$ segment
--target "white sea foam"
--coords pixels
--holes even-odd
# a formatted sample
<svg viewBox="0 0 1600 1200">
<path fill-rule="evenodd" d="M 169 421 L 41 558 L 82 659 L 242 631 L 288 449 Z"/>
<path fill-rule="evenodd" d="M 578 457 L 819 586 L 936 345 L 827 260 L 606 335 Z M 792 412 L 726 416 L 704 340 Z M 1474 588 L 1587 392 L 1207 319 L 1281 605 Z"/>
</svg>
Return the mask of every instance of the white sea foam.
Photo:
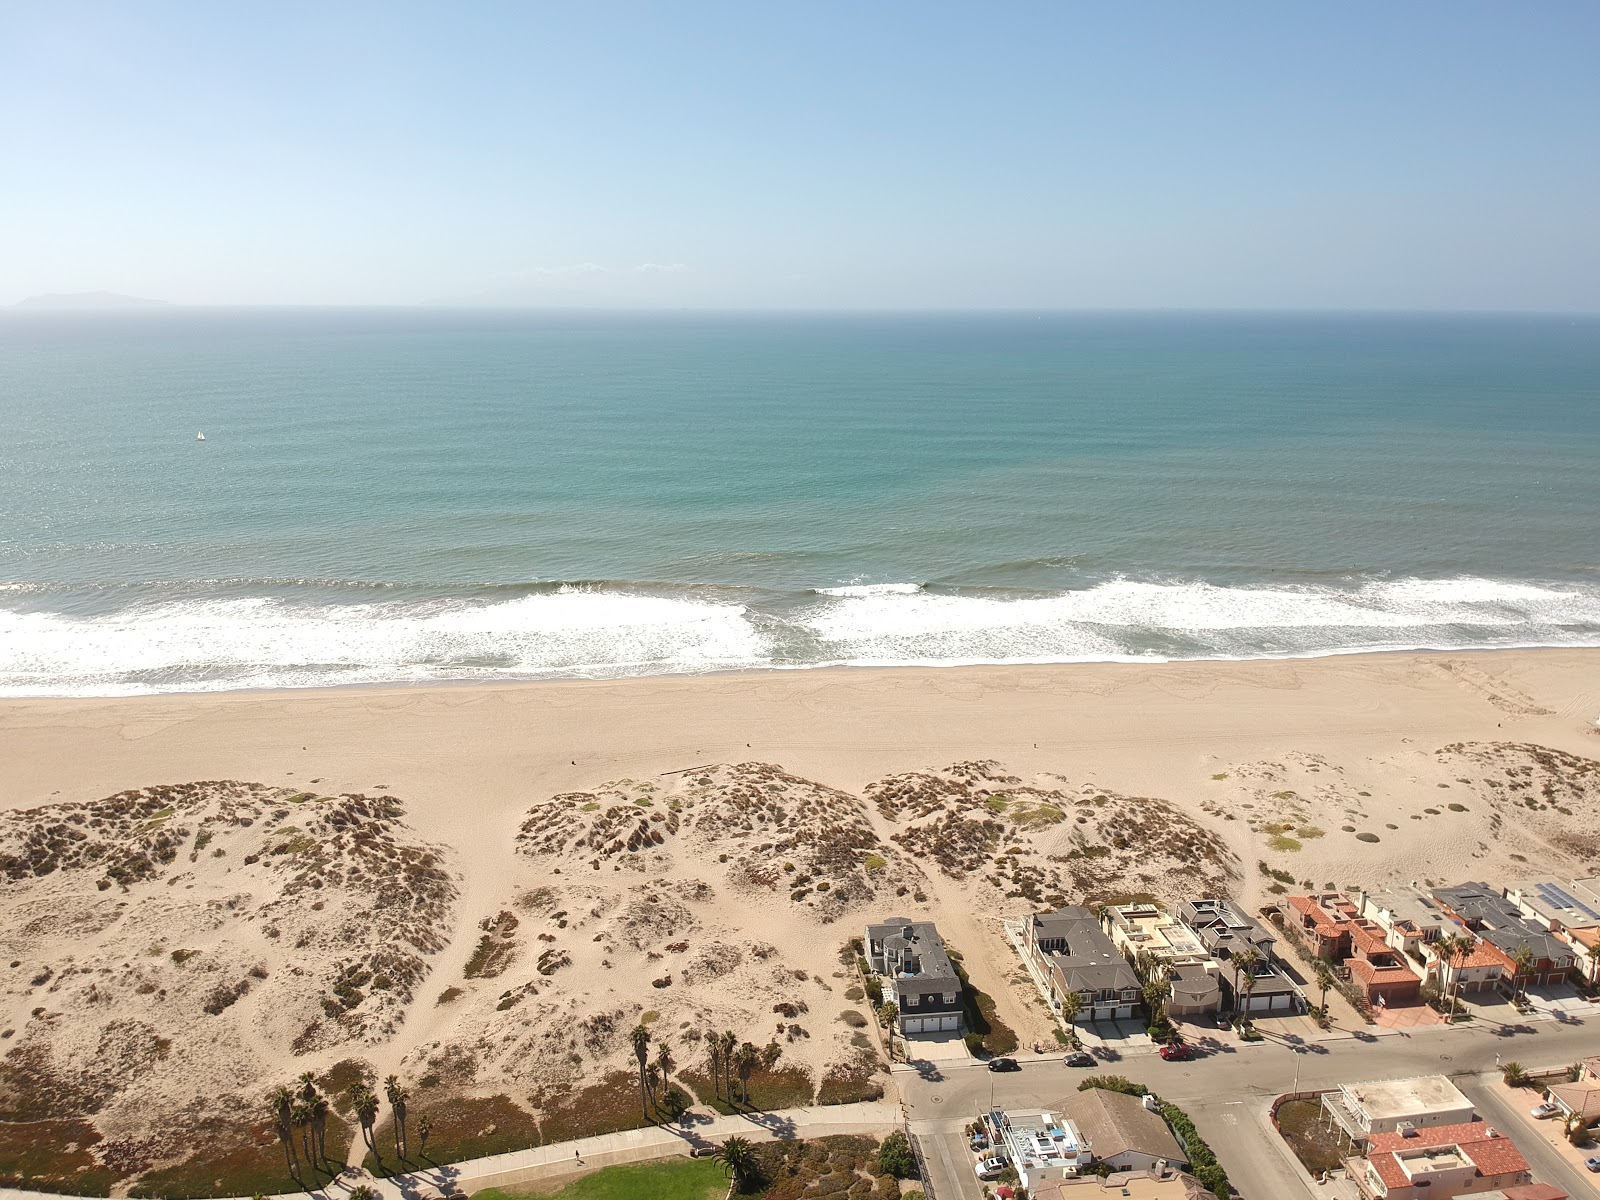
<svg viewBox="0 0 1600 1200">
<path fill-rule="evenodd" d="M 923 591 L 923 585 L 915 583 L 883 583 L 881 584 L 856 584 L 812 589 L 814 594 L 841 597 L 873 596 L 880 595 L 912 595 Z"/>
<path fill-rule="evenodd" d="M 1239 657 L 1329 653 L 1351 648 L 1462 646 L 1482 644 L 1593 644 L 1600 629 L 1600 590 L 1474 579 L 1374 581 L 1355 587 L 1228 588 L 1201 582 L 1157 583 L 1114 579 L 1080 591 L 1024 597 L 942 593 L 848 595 L 817 602 L 799 618 L 837 661 L 881 663 L 895 661 L 1043 661 L 1174 653 L 1155 646 L 1165 640 L 1186 657 Z"/>
<path fill-rule="evenodd" d="M 445 679 L 666 673 L 757 666 L 768 660 L 766 645 L 739 605 L 637 595 L 566 589 L 491 603 L 387 604 L 292 606 L 270 599 L 200 600 L 159 605 L 86 620 L 50 613 L 0 613 L 0 694 L 103 694 Z"/>
<path fill-rule="evenodd" d="M 943 664 L 1310 656 L 1380 649 L 1452 649 L 1479 646 L 1600 645 L 1600 587 L 1462 578 L 1365 582 L 1350 586 L 1224 587 L 1207 583 L 1110 580 L 1076 591 L 1025 594 L 942 591 L 913 584 L 861 584 L 814 590 L 800 608 L 766 616 L 743 604 L 688 595 L 665 596 L 611 587 L 574 587 L 507 598 L 312 604 L 273 599 L 211 598 L 152 603 L 97 616 L 0 609 L 0 695 L 92 695 L 362 683 L 568 676 L 599 677 L 835 664 Z"/>
</svg>

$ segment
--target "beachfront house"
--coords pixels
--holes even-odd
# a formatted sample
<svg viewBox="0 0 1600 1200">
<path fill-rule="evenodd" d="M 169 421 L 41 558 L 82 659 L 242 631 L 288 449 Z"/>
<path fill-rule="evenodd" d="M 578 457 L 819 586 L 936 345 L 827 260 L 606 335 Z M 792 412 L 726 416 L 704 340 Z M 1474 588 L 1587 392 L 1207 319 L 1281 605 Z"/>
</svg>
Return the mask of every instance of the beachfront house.
<svg viewBox="0 0 1600 1200">
<path fill-rule="evenodd" d="M 1087 1140 L 1096 1162 L 1108 1165 L 1115 1170 L 1161 1171 L 1168 1167 L 1182 1169 L 1188 1166 L 1185 1152 L 1158 1111 L 1154 1098 L 1134 1096 L 1101 1088 L 1092 1088 L 1070 1095 L 1064 1105 Z"/>
<path fill-rule="evenodd" d="M 1346 1159 L 1347 1176 L 1356 1183 L 1363 1200 L 1447 1200 L 1468 1195 L 1479 1197 L 1490 1190 L 1519 1189 L 1533 1184 L 1529 1164 L 1509 1137 L 1485 1122 L 1469 1122 L 1429 1128 L 1410 1128 L 1396 1132 L 1374 1134 L 1363 1157 Z"/>
<path fill-rule="evenodd" d="M 1142 998 L 1139 978 L 1090 910 L 1073 905 L 1053 912 L 1032 914 L 1024 928 L 1025 946 L 1045 980 L 1053 1009 L 1060 1014 L 1064 995 L 1074 992 L 1080 1000 L 1076 1020 L 1132 1019 Z"/>
<path fill-rule="evenodd" d="M 1485 883 L 1473 882 L 1431 890 L 1430 897 L 1477 938 L 1486 957 L 1498 961 L 1501 967 L 1500 979 L 1514 989 L 1565 982 L 1573 975 L 1578 956 L 1572 945 L 1551 933 L 1539 920 L 1526 917 L 1517 904 Z M 1519 972 L 1516 960 L 1525 953 L 1529 956 L 1526 967 Z"/>
<path fill-rule="evenodd" d="M 1102 913 L 1103 926 L 1117 948 L 1129 961 L 1147 963 L 1150 969 L 1164 972 L 1171 989 L 1165 1008 L 1170 1016 L 1181 1017 L 1216 1011 L 1222 1006 L 1221 965 L 1192 930 L 1158 904 L 1152 902 L 1107 906 Z"/>
<path fill-rule="evenodd" d="M 1094 1158 L 1086 1139 L 1073 1121 L 1054 1112 L 1013 1112 L 993 1107 L 981 1116 L 981 1125 L 991 1147 L 989 1153 L 1002 1157 L 1017 1171 L 1019 1184 L 1030 1191 L 1049 1181 L 1077 1177 L 1094 1163 Z"/>
<path fill-rule="evenodd" d="M 890 917 L 885 923 L 867 926 L 863 943 L 869 968 L 884 980 L 885 1001 L 893 1001 L 899 1010 L 895 1022 L 901 1035 L 941 1033 L 958 1034 L 964 1029 L 962 985 L 933 922 L 915 922 L 903 917 Z"/>
<path fill-rule="evenodd" d="M 1523 915 L 1537 922 L 1571 947 L 1574 955 L 1576 975 L 1592 986 L 1600 982 L 1600 876 L 1565 881 L 1542 879 L 1515 884 L 1505 889 L 1505 895 Z"/>
<path fill-rule="evenodd" d="M 1413 963 L 1426 970 L 1430 960 L 1425 948 L 1449 932 L 1453 932 L 1454 927 L 1442 910 L 1425 895 L 1413 888 L 1374 892 L 1357 891 L 1356 904 L 1360 916 L 1372 922 L 1383 934 L 1385 940 L 1390 947 L 1405 954 Z"/>
<path fill-rule="evenodd" d="M 1374 1134 L 1393 1133 L 1408 1128 L 1415 1130 L 1460 1124 L 1473 1121 L 1474 1113 L 1470 1100 L 1443 1074 L 1347 1084 L 1321 1095 L 1322 1108 L 1333 1124 L 1355 1143 L 1364 1145 Z"/>
<path fill-rule="evenodd" d="M 1416 1003 L 1420 998 L 1422 978 L 1404 953 L 1393 948 L 1385 938 L 1385 932 L 1373 921 L 1360 915 L 1359 904 L 1339 891 L 1286 897 L 1287 923 L 1315 955 L 1336 966 L 1339 972 L 1360 988 L 1369 1004 L 1388 1006 Z"/>
<path fill-rule="evenodd" d="M 1276 936 L 1229 900 L 1212 898 L 1181 902 L 1175 914 L 1222 966 L 1224 980 L 1232 992 L 1231 1004 L 1235 1012 L 1252 1016 L 1285 1015 L 1305 1011 L 1308 1007 L 1302 994 L 1276 958 Z M 1241 964 L 1241 956 L 1253 951 L 1256 960 L 1246 973 Z"/>
</svg>

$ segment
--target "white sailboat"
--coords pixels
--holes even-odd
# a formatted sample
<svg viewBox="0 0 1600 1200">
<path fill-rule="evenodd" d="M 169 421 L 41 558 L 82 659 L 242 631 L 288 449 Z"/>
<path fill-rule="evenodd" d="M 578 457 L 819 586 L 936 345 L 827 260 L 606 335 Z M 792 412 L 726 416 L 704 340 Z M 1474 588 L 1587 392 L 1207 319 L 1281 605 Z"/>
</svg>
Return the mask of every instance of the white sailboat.
<svg viewBox="0 0 1600 1200">
<path fill-rule="evenodd" d="M 198 441 L 202 441 L 206 440 L 204 432 L 197 432 L 196 439 Z"/>
</svg>

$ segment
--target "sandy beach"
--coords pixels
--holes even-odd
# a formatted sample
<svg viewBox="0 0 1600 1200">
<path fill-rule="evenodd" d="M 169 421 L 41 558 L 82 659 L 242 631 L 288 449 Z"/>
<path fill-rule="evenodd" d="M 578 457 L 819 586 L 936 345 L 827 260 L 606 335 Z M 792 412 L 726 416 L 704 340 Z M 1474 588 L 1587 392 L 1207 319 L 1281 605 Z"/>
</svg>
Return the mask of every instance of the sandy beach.
<svg viewBox="0 0 1600 1200">
<path fill-rule="evenodd" d="M 933 918 L 1022 1039 L 1049 1038 L 1050 1025 L 1000 934 L 1000 921 L 1050 904 L 1219 890 L 1259 903 L 1272 883 L 1262 864 L 1319 887 L 1587 872 L 1600 868 L 1600 651 L 1529 650 L 1462 654 L 1384 654 L 1293 661 L 780 672 L 615 681 L 0 702 L 0 865 L 4 865 L 1 1120 L 87 1121 L 137 1169 L 180 1160 L 170 1114 L 262 1125 L 260 1095 L 305 1070 L 399 1074 L 429 1095 L 511 1104 L 550 1134 L 576 1092 L 632 1065 L 626 1032 L 645 1014 L 684 1070 L 704 1073 L 706 1029 L 780 1046 L 781 1064 L 816 1088 L 867 1092 L 882 1068 L 840 948 L 869 920 L 897 913 Z"/>
</svg>

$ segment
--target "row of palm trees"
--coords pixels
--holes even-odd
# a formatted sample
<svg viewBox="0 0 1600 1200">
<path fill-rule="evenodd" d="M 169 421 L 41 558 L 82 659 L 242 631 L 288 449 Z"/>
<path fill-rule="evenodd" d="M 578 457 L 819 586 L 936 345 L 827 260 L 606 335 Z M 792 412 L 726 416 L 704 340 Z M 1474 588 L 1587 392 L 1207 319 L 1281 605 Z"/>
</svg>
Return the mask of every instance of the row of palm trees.
<svg viewBox="0 0 1600 1200">
<path fill-rule="evenodd" d="M 1464 931 L 1443 936 L 1432 943 L 1433 952 L 1444 962 L 1455 970 L 1446 992 L 1447 1004 L 1447 1019 L 1453 1021 L 1457 1011 L 1465 965 L 1477 948 L 1478 940 L 1472 933 Z M 1536 955 L 1528 944 L 1522 944 L 1509 954 L 1513 965 L 1512 1000 L 1525 996 Z"/>
<path fill-rule="evenodd" d="M 759 1048 L 749 1041 L 743 1042 L 730 1030 L 719 1033 L 710 1030 L 703 1037 L 708 1046 L 708 1062 L 716 1095 L 734 1100 L 734 1080 L 736 1075 L 740 1085 L 740 1102 L 749 1107 L 749 1080 L 758 1069 L 770 1071 L 781 1058 L 782 1048 L 774 1040 Z M 655 1043 L 656 1050 L 653 1060 L 650 1052 L 653 1038 L 647 1025 L 640 1023 L 631 1030 L 630 1039 L 636 1059 L 642 1112 L 648 1120 L 654 1110 L 659 1111 L 672 1090 L 671 1074 L 677 1065 L 669 1043 L 664 1039 Z"/>
<path fill-rule="evenodd" d="M 290 1175 L 300 1180 L 302 1152 L 307 1166 L 334 1176 L 340 1164 L 329 1167 L 326 1149 L 326 1128 L 332 1104 L 318 1087 L 313 1072 L 301 1074 L 294 1087 L 278 1086 L 268 1097 L 272 1124 L 283 1146 Z M 356 1081 L 345 1093 L 349 1110 L 358 1120 L 364 1142 L 378 1160 L 382 1157 L 376 1141 L 375 1126 L 380 1104 L 377 1093 L 364 1081 Z M 384 1094 L 390 1105 L 396 1157 L 409 1160 L 409 1094 L 396 1076 L 391 1074 L 384 1080 Z M 419 1153 L 425 1157 L 432 1122 L 425 1113 L 418 1124 Z"/>
</svg>

